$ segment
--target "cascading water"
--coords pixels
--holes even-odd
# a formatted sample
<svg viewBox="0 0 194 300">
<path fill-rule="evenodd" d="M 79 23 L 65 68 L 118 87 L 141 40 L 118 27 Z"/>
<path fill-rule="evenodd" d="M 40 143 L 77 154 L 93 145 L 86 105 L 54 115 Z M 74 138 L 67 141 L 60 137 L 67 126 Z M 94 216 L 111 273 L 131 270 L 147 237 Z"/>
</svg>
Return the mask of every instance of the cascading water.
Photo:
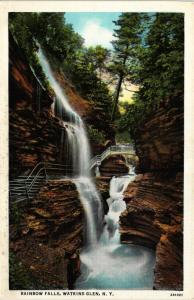
<svg viewBox="0 0 194 300">
<path fill-rule="evenodd" d="M 104 219 L 105 225 L 101 235 L 99 234 L 103 224 L 102 203 L 95 186 L 91 179 L 89 167 L 90 157 L 90 149 L 84 124 L 79 115 L 71 107 L 66 96 L 55 78 L 48 62 L 43 52 L 40 47 L 38 54 L 40 62 L 47 77 L 56 95 L 55 102 L 53 108 L 53 113 L 61 119 L 61 124 L 64 128 L 61 138 L 61 157 L 63 157 L 63 152 L 73 167 L 72 174 L 73 179 L 76 185 L 85 211 L 86 219 L 86 243 L 81 255 L 82 266 L 81 267 L 82 274 L 76 283 L 76 288 L 81 289 L 141 289 L 152 289 L 153 275 L 152 269 L 154 265 L 154 255 L 152 251 L 140 246 L 121 245 L 118 224 L 120 214 L 125 208 L 125 204 L 123 200 L 123 193 L 129 182 L 133 179 L 133 175 L 120 178 L 112 178 L 110 186 L 110 197 L 107 201 L 110 210 Z"/>
<path fill-rule="evenodd" d="M 153 270 L 155 262 L 154 252 L 151 250 L 141 246 L 129 245 L 120 244 L 119 221 L 119 217 L 122 211 L 127 207 L 123 199 L 123 194 L 129 182 L 133 180 L 135 175 L 131 176 L 119 177 L 113 177 L 110 184 L 110 198 L 107 199 L 107 203 L 110 209 L 104 219 L 105 225 L 99 240 L 94 249 L 84 249 L 81 254 L 81 259 L 82 263 L 81 268 L 81 275 L 76 282 L 76 289 L 152 289 L 153 285 Z"/>
<path fill-rule="evenodd" d="M 62 149 L 65 149 L 68 160 L 73 165 L 72 175 L 80 195 L 80 199 L 84 208 L 86 216 L 86 232 L 87 230 L 86 241 L 88 247 L 94 247 L 97 241 L 97 237 L 102 221 L 102 206 L 100 198 L 94 184 L 91 179 L 89 166 L 90 158 L 90 148 L 84 124 L 79 115 L 72 109 L 64 92 L 55 78 L 48 61 L 45 56 L 40 46 L 38 56 L 43 69 L 55 93 L 54 114 L 61 119 L 61 124 L 64 128 L 67 135 L 67 140 L 65 145 L 64 132 L 62 132 Z"/>
</svg>

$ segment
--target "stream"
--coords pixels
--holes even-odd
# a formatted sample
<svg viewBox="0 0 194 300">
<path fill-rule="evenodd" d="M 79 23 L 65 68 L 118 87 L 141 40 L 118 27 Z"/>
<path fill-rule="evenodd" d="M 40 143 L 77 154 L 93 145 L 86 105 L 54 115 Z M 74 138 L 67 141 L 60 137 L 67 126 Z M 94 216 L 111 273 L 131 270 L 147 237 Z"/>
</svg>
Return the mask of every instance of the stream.
<svg viewBox="0 0 194 300">
<path fill-rule="evenodd" d="M 53 114 L 61 119 L 61 125 L 65 128 L 61 135 L 61 151 L 64 151 L 68 162 L 72 164 L 73 168 L 71 176 L 69 176 L 76 184 L 85 213 L 86 225 L 86 232 L 85 245 L 80 255 L 81 261 L 81 275 L 77 280 L 75 284 L 75 289 L 152 289 L 153 285 L 153 271 L 155 260 L 155 256 L 153 251 L 145 247 L 130 245 L 125 245 L 120 243 L 119 225 L 119 217 L 122 211 L 127 207 L 123 199 L 123 193 L 129 184 L 135 177 L 135 173 L 122 177 L 113 177 L 110 183 L 110 197 L 106 200 L 109 207 L 107 215 L 103 215 L 102 201 L 94 183 L 90 172 L 89 163 L 91 158 L 90 147 L 84 122 L 70 105 L 67 97 L 57 81 L 51 69 L 50 65 L 41 48 L 40 47 L 38 54 L 39 59 L 46 76 L 55 93 L 55 102 L 53 106 Z"/>
<path fill-rule="evenodd" d="M 123 199 L 123 193 L 127 186 L 134 178 L 135 174 L 122 177 L 113 177 L 110 183 L 110 198 L 107 199 L 107 203 L 110 209 L 104 219 L 105 224 L 102 233 L 96 247 L 86 246 L 81 253 L 81 275 L 76 282 L 76 289 L 145 289 L 153 289 L 153 272 L 155 261 L 155 252 L 145 247 L 133 245 L 120 244 L 119 221 L 119 217 L 122 211 L 127 207 Z"/>
</svg>

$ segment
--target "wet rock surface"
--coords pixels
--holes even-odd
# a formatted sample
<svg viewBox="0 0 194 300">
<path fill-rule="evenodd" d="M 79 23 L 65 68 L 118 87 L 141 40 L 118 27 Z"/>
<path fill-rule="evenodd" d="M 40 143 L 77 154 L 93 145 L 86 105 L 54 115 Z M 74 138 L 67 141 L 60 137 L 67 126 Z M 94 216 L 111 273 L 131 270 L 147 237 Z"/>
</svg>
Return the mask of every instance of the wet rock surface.
<svg viewBox="0 0 194 300">
<path fill-rule="evenodd" d="M 137 153 L 139 157 L 139 164 L 137 170 L 138 174 L 134 182 L 130 183 L 125 193 L 125 200 L 127 204 L 127 209 L 121 214 L 120 221 L 121 240 L 125 243 L 131 243 L 138 244 L 150 247 L 156 249 L 156 258 L 154 286 L 153 288 L 159 290 L 183 290 L 183 104 L 182 97 L 168 103 L 166 107 L 160 108 L 158 112 L 149 118 L 145 124 L 135 132 L 136 146 Z"/>
<path fill-rule="evenodd" d="M 20 175 L 28 174 L 37 163 L 41 161 L 63 163 L 68 160 L 64 153 L 64 146 L 67 140 L 67 134 L 65 128 L 61 125 L 61 121 L 53 115 L 51 106 L 54 100 L 53 94 L 47 92 L 35 76 L 24 55 L 17 45 L 13 38 L 10 35 L 9 50 L 9 150 L 9 161 L 10 177 L 14 178 Z M 98 112 L 93 104 L 81 97 L 69 80 L 62 74 L 55 72 L 56 77 L 63 88 L 72 106 L 88 124 L 93 124 L 100 130 L 107 132 L 107 138 L 113 140 L 114 135 L 114 131 L 109 123 L 104 121 L 104 116 L 102 111 Z M 99 154 L 106 148 L 97 141 L 92 144 L 92 149 L 93 155 Z"/>
<path fill-rule="evenodd" d="M 135 131 L 134 135 L 136 148 L 136 152 L 138 156 L 140 161 L 139 166 L 138 173 L 143 173 L 152 171 L 157 172 L 160 170 L 181 171 L 183 171 L 184 135 L 184 108 L 183 95 L 178 95 L 176 98 L 170 99 L 164 104 L 154 113 Z"/>
<path fill-rule="evenodd" d="M 100 176 L 102 177 L 97 177 L 95 182 L 97 189 L 99 192 L 100 193 L 103 204 L 104 214 L 107 214 L 109 208 L 108 207 L 107 201 L 106 200 L 110 197 L 109 192 L 110 180 L 112 179 L 109 177 L 104 177 Z"/>
<path fill-rule="evenodd" d="M 182 290 L 183 278 L 183 226 L 182 187 L 182 174 L 178 173 L 174 179 L 168 180 L 159 179 L 151 174 L 145 174 L 140 176 L 130 185 L 125 193 L 125 200 L 127 204 L 127 208 L 122 214 L 120 218 L 120 223 L 121 241 L 125 243 L 133 243 L 149 247 L 156 250 L 156 258 L 155 273 L 154 288 L 160 290 Z"/>
<path fill-rule="evenodd" d="M 10 250 L 14 252 L 19 261 L 23 264 L 35 280 L 39 282 L 39 288 L 45 288 L 49 289 L 56 288 L 72 288 L 75 280 L 79 274 L 80 270 L 79 251 L 82 245 L 83 229 L 83 209 L 79 199 L 75 184 L 68 180 L 52 180 L 47 183 L 40 191 L 38 195 L 24 211 L 21 219 L 19 225 L 11 224 L 10 229 Z"/>
<path fill-rule="evenodd" d="M 123 176 L 128 174 L 129 170 L 129 169 L 126 164 L 124 156 L 120 155 L 111 155 L 103 161 L 102 162 L 99 168 L 100 172 L 100 174 L 103 178 L 104 177 Z"/>
<path fill-rule="evenodd" d="M 61 139 L 64 129 L 61 125 L 60 120 L 54 117 L 51 112 L 51 106 L 53 102 L 52 97 L 43 88 L 33 73 L 23 55 L 23 54 L 12 39 L 10 39 L 9 48 L 10 59 L 9 74 L 9 150 L 9 162 L 10 176 L 13 178 L 19 175 L 27 173 L 39 162 L 43 161 L 52 162 L 59 162 L 63 160 L 62 151 L 60 144 Z"/>
</svg>

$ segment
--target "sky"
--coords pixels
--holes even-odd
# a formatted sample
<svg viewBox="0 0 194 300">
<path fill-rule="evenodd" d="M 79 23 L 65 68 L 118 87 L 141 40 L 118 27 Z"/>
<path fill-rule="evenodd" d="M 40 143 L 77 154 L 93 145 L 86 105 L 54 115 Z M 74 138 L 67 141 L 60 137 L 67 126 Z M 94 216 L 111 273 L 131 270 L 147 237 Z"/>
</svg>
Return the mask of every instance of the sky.
<svg viewBox="0 0 194 300">
<path fill-rule="evenodd" d="M 66 22 L 72 24 L 74 30 L 80 34 L 85 40 L 85 46 L 92 46 L 101 45 L 108 49 L 112 49 L 111 41 L 114 40 L 113 33 L 115 26 L 112 20 L 117 20 L 121 12 L 78 12 L 72 13 L 74 12 L 68 13 L 68 11 L 65 15 Z M 118 101 L 131 103 L 132 99 L 133 92 L 126 90 L 124 86 L 122 92 Z M 136 90 L 139 88 L 131 84 L 130 89 L 132 90 Z"/>
<path fill-rule="evenodd" d="M 107 48 L 112 48 L 111 41 L 114 40 L 113 33 L 113 31 L 115 27 L 114 23 L 111 21 L 116 20 L 117 20 L 119 16 L 122 13 L 118 12 L 79 12 L 71 13 L 67 12 L 66 14 L 65 12 L 65 18 L 67 22 L 72 24 L 75 31 L 79 33 L 85 40 L 85 45 L 88 46 L 95 46 L 100 44 L 101 45 Z"/>
</svg>

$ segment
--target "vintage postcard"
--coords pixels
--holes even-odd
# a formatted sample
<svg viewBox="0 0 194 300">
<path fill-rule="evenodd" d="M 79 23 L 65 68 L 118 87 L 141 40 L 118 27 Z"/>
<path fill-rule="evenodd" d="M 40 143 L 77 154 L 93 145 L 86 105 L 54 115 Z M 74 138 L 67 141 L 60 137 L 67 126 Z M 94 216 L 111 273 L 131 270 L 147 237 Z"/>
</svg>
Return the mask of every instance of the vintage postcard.
<svg viewBox="0 0 194 300">
<path fill-rule="evenodd" d="M 1 178 L 1 274 L 0 299 L 186 299 L 194 299 L 193 283 L 193 205 L 192 201 L 193 163 L 193 138 L 192 123 L 193 107 L 192 98 L 193 94 L 194 44 L 193 31 L 194 11 L 192 2 L 134 1 L 2 1 L 0 5 L 1 55 L 0 87 L 1 91 Z"/>
</svg>

